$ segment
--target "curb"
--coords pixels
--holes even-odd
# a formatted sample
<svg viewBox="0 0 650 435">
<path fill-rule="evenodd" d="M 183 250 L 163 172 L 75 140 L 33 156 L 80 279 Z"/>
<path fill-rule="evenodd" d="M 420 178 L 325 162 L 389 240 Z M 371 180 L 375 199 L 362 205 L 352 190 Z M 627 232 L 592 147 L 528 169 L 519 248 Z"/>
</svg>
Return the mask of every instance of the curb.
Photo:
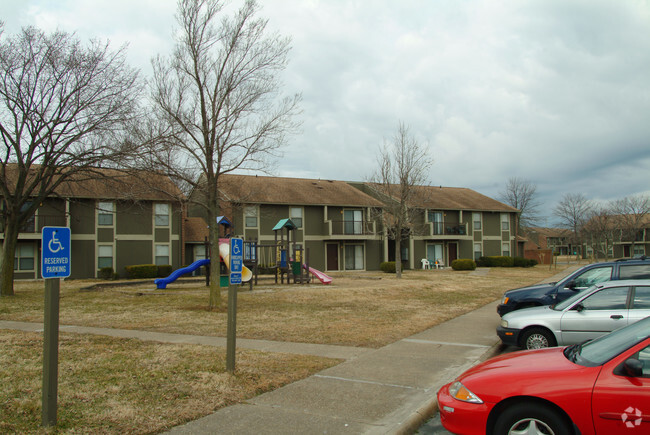
<svg viewBox="0 0 650 435">
<path fill-rule="evenodd" d="M 396 435 L 410 435 L 416 433 L 418 429 L 438 412 L 438 403 L 435 394 L 434 397 L 425 403 L 408 417 L 393 433 Z M 477 360 L 476 364 L 483 362 L 499 354 L 506 346 L 499 341 L 492 346 Z M 462 373 L 458 373 L 455 377 Z"/>
</svg>

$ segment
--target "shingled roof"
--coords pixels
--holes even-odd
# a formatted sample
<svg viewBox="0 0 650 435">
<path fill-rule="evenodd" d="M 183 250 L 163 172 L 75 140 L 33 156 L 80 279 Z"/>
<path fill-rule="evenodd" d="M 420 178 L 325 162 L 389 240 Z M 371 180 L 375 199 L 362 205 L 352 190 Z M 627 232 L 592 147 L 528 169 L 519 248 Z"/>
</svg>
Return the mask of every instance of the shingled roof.
<svg viewBox="0 0 650 435">
<path fill-rule="evenodd" d="M 223 174 L 219 179 L 219 190 L 225 200 L 245 204 L 273 204 L 331 206 L 351 206 L 380 207 L 384 204 L 343 181 L 312 179 Z"/>
<path fill-rule="evenodd" d="M 520 211 L 513 207 L 498 201 L 467 188 L 463 188 L 436 186 L 414 186 L 413 202 L 412 207 L 417 207 L 436 210 L 454 210 L 508 212 L 517 212 Z M 397 198 L 398 185 L 393 185 L 391 188 L 393 198 Z M 367 185 L 374 189 L 378 190 L 378 185 L 373 183 L 367 183 Z"/>
<path fill-rule="evenodd" d="M 105 168 L 92 168 L 70 175 L 68 179 L 58 186 L 54 191 L 56 195 L 66 198 L 79 198 L 117 200 L 121 199 L 163 201 L 168 201 L 172 198 L 177 199 L 182 198 L 182 193 L 169 177 L 157 172 L 149 171 L 128 171 Z M 7 166 L 6 171 L 7 183 L 11 186 L 15 186 L 17 178 L 17 167 L 14 163 Z M 38 167 L 31 169 L 36 172 Z"/>
</svg>

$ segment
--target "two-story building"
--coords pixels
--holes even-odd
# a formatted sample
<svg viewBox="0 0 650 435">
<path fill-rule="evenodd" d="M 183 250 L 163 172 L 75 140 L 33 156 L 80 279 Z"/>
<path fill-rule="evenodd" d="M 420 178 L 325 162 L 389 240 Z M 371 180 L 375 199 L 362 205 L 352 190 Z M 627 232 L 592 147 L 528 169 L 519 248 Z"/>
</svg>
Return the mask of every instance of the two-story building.
<svg viewBox="0 0 650 435">
<path fill-rule="evenodd" d="M 401 245 L 401 257 L 411 269 L 421 267 L 423 260 L 427 260 L 430 265 L 447 265 L 459 258 L 469 258 L 477 260 L 482 256 L 514 256 L 516 252 L 515 232 L 518 210 L 470 189 L 438 186 L 415 186 L 409 206 L 409 225 L 405 232 Z M 363 183 L 359 188 L 378 198 L 385 198 L 388 192 L 371 183 Z M 394 241 L 384 240 L 385 258 L 394 259 Z M 392 200 L 397 202 L 397 186 L 393 187 Z"/>
<path fill-rule="evenodd" d="M 383 206 L 381 202 L 343 181 L 225 174 L 220 176 L 219 188 L 222 211 L 233 225 L 233 233 L 247 240 L 255 240 L 261 245 L 275 243 L 274 227 L 280 220 L 288 218 L 297 226 L 293 240 L 309 253 L 309 264 L 318 269 L 330 271 L 347 270 L 377 270 L 382 259 L 382 248 L 381 231 L 374 217 Z M 208 231 L 201 232 L 196 217 L 203 217 L 200 208 L 192 206 L 190 196 L 189 217 L 187 221 L 187 234 L 195 234 L 199 240 L 187 240 L 195 243 L 195 257 L 186 262 L 199 258 L 203 249 L 200 245 Z M 191 256 L 192 252 L 186 250 L 186 256 Z M 258 260 L 264 263 L 264 257 Z"/>
<path fill-rule="evenodd" d="M 222 200 L 222 211 L 234 225 L 234 233 L 248 240 L 257 240 L 261 244 L 273 242 L 275 236 L 272 230 L 279 220 L 289 218 L 298 226 L 296 240 L 309 250 L 310 266 L 326 271 L 349 270 L 378 270 L 381 262 L 394 260 L 394 243 L 383 225 L 390 225 L 390 216 L 386 216 L 385 205 L 386 197 L 379 194 L 371 183 L 240 175 L 221 175 L 219 189 Z M 411 210 L 412 217 L 407 238 L 402 245 L 402 259 L 411 268 L 419 268 L 423 259 L 445 265 L 458 258 L 478 258 L 482 256 L 497 255 L 513 256 L 515 251 L 515 227 L 518 210 L 469 189 L 425 186 L 418 186 L 418 200 Z M 207 228 L 207 224 L 196 220 L 200 213 L 198 208 L 190 207 L 190 216 L 187 220 L 187 234 L 196 234 L 194 259 L 200 258 L 205 249 L 201 246 L 208 230 L 201 232 L 197 227 Z M 193 259 L 191 250 L 186 250 L 187 262 Z"/>
<path fill-rule="evenodd" d="M 43 201 L 36 213 L 20 231 L 15 256 L 15 279 L 31 279 L 40 278 L 41 231 L 44 226 L 60 226 L 69 227 L 71 232 L 71 278 L 95 278 L 99 269 L 110 267 L 120 276 L 125 276 L 125 266 L 139 264 L 171 265 L 175 268 L 181 266 L 181 193 L 169 178 L 157 173 L 144 173 L 137 176 L 111 169 L 96 169 L 97 178 L 80 177 L 64 183 L 57 188 L 54 195 Z M 4 223 L 0 221 L 0 242 L 4 241 Z M 140 176 L 146 176 L 146 184 Z"/>
</svg>

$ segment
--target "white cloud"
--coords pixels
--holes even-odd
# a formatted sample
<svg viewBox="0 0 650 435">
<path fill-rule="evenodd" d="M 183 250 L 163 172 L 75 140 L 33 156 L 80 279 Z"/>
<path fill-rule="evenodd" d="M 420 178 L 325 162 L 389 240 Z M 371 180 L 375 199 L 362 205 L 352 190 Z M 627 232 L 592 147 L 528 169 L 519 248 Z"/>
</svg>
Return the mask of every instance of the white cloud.
<svg viewBox="0 0 650 435">
<path fill-rule="evenodd" d="M 650 5 L 647 0 L 436 0 L 272 0 L 261 0 L 261 16 L 269 18 L 269 28 L 293 38 L 289 66 L 284 74 L 287 93 L 303 92 L 303 133 L 291 138 L 276 171 L 281 175 L 360 180 L 374 172 L 378 148 L 395 133 L 399 120 L 405 122 L 422 142 L 429 143 L 434 162 L 429 179 L 435 184 L 469 187 L 496 198 L 508 178 L 516 176 L 535 181 L 549 211 L 564 193 L 580 192 L 591 198 L 611 199 L 649 190 L 650 182 L 650 126 L 646 119 L 650 109 Z M 148 0 L 51 1 L 28 0 L 10 5 L 6 11 L 7 30 L 15 31 L 17 25 L 34 24 L 48 31 L 58 27 L 88 37 L 110 38 L 114 47 L 129 42 L 129 60 L 147 74 L 150 57 L 170 49 L 176 2 Z"/>
</svg>

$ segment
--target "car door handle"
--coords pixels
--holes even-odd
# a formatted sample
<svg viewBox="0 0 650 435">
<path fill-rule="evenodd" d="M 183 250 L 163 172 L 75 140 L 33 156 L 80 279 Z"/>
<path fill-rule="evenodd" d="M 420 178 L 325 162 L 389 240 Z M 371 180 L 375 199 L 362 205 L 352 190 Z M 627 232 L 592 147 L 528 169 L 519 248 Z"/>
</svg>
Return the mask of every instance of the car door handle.
<svg viewBox="0 0 650 435">
<path fill-rule="evenodd" d="M 623 317 L 623 315 L 611 315 L 610 318 L 612 319 L 619 320 L 617 319 L 622 319 Z"/>
</svg>

